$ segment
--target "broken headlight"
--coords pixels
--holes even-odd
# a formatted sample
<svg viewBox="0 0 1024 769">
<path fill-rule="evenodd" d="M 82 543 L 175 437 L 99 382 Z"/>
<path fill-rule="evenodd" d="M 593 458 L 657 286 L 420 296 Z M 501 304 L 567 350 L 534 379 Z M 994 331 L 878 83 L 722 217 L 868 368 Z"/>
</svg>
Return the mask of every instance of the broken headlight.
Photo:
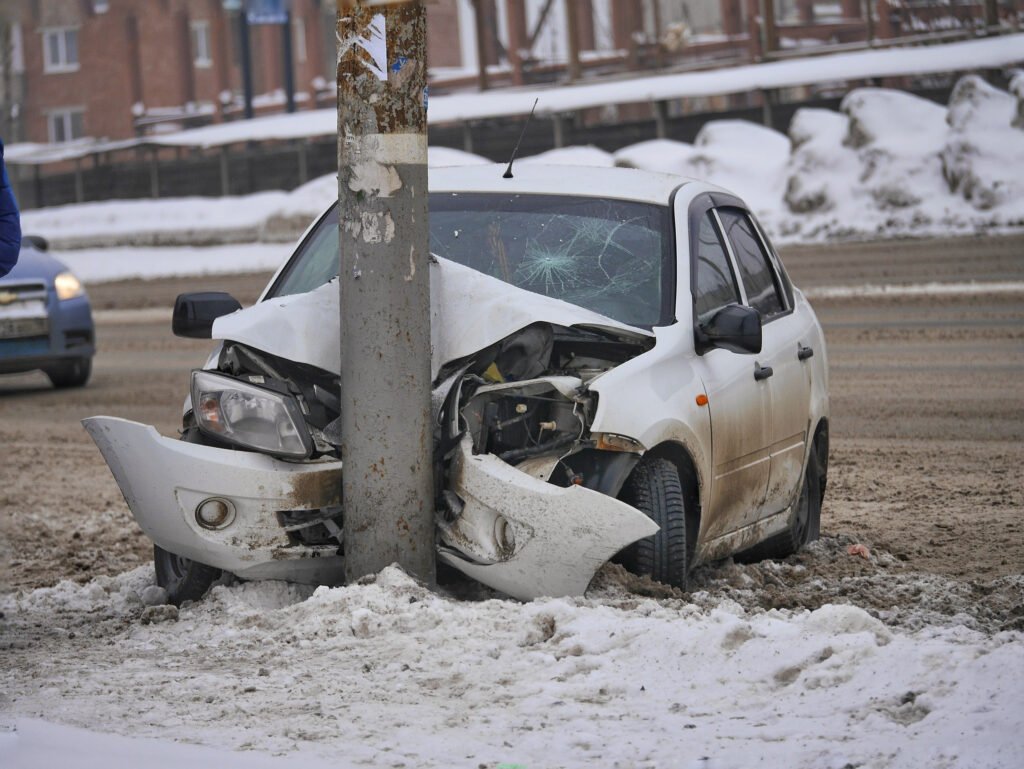
<svg viewBox="0 0 1024 769">
<path fill-rule="evenodd" d="M 274 455 L 292 458 L 306 458 L 312 453 L 312 441 L 298 404 L 293 396 L 249 384 L 233 378 L 205 371 L 194 371 L 192 375 L 191 394 L 196 423 L 202 431 L 218 439 Z"/>
</svg>

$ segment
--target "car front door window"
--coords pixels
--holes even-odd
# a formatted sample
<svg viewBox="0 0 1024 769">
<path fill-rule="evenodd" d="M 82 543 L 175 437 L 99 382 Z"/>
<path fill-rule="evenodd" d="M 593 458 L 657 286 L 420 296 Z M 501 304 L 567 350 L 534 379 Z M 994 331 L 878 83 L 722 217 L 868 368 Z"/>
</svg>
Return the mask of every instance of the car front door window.
<svg viewBox="0 0 1024 769">
<path fill-rule="evenodd" d="M 759 311 L 765 320 L 784 311 L 785 307 L 779 291 L 777 278 L 750 220 L 742 210 L 730 208 L 720 208 L 717 213 L 731 245 L 745 290 L 748 304 Z"/>
<path fill-rule="evenodd" d="M 702 216 L 698 232 L 696 260 L 696 286 L 694 297 L 698 323 L 702 323 L 712 316 L 720 309 L 730 304 L 740 303 L 741 299 L 736 280 L 728 255 L 723 245 L 711 212 L 709 211 Z"/>
</svg>

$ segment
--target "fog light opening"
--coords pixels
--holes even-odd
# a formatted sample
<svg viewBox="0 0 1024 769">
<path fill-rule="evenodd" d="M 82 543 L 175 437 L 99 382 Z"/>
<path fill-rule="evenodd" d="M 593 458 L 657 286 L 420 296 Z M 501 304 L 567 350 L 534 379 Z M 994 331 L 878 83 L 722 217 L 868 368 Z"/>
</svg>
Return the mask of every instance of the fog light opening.
<svg viewBox="0 0 1024 769">
<path fill-rule="evenodd" d="M 515 533 L 509 521 L 504 517 L 499 515 L 495 520 L 494 529 L 494 537 L 499 550 L 506 552 L 511 552 L 515 547 Z"/>
<path fill-rule="evenodd" d="M 235 507 L 229 500 L 221 498 L 211 498 L 205 500 L 198 505 L 195 513 L 196 521 L 201 527 L 212 530 L 226 528 L 235 518 Z"/>
</svg>

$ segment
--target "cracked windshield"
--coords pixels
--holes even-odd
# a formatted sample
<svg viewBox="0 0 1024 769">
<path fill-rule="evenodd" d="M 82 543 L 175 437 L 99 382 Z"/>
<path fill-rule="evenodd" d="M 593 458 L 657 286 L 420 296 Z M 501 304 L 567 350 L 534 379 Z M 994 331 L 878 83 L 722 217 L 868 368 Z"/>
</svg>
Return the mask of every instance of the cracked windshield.
<svg viewBox="0 0 1024 769">
<path fill-rule="evenodd" d="M 650 204 L 569 196 L 436 193 L 430 196 L 430 252 L 469 267 L 526 290 L 572 303 L 625 323 L 645 327 L 664 324 L 671 313 L 664 295 L 672 277 L 664 268 L 671 263 L 668 208 Z M 280 296 L 310 291 L 338 274 L 337 208 L 324 218 L 304 246 L 300 256 L 283 274 L 269 296 Z"/>
<path fill-rule="evenodd" d="M 479 194 L 433 194 L 430 199 L 431 252 L 532 292 L 563 300 L 632 325 L 649 326 L 658 325 L 663 314 L 663 265 L 668 261 L 668 208 L 643 203 L 567 196 Z"/>
</svg>

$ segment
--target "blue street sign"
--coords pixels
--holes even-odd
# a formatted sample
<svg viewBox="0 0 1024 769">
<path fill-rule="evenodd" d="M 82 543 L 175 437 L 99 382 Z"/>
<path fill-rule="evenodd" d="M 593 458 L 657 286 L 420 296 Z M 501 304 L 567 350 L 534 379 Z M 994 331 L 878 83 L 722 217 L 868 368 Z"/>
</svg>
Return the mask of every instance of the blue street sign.
<svg viewBox="0 0 1024 769">
<path fill-rule="evenodd" d="M 247 18 L 249 25 L 268 24 L 283 24 L 287 23 L 290 0 L 245 0 Z"/>
</svg>

